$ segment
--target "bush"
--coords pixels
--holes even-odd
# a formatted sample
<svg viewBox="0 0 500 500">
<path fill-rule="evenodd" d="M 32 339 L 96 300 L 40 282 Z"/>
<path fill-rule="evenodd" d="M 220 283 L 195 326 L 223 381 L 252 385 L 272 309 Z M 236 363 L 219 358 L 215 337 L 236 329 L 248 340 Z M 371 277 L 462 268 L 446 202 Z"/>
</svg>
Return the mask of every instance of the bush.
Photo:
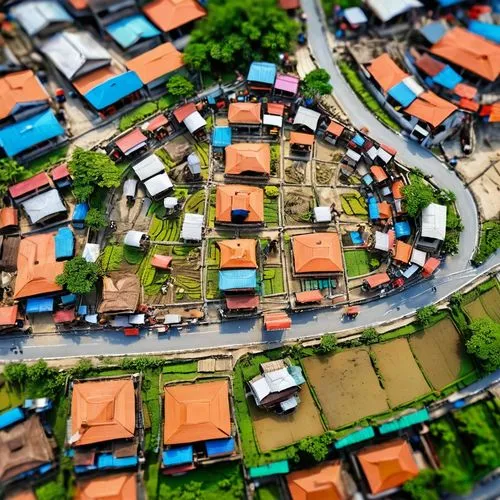
<svg viewBox="0 0 500 500">
<path fill-rule="evenodd" d="M 435 305 L 429 305 L 417 310 L 417 318 L 418 322 L 422 324 L 424 327 L 429 326 L 432 322 L 433 317 L 438 313 L 437 309 Z"/>
<path fill-rule="evenodd" d="M 432 469 L 424 469 L 419 472 L 418 476 L 406 482 L 403 486 L 403 491 L 409 494 L 413 500 L 439 500 L 439 495 L 436 489 L 437 485 L 438 475 L 436 471 Z"/>
<path fill-rule="evenodd" d="M 266 186 L 265 189 L 265 193 L 266 197 L 271 198 L 277 198 L 279 195 L 279 188 L 275 186 Z"/>
<path fill-rule="evenodd" d="M 473 264 L 479 265 L 486 261 L 488 257 L 494 253 L 500 246 L 500 221 L 488 221 L 483 224 L 481 234 L 478 250 L 473 258 Z"/>
<path fill-rule="evenodd" d="M 26 363 L 19 363 L 8 363 L 5 367 L 4 372 L 3 372 L 6 380 L 9 384 L 19 389 L 22 389 L 28 377 L 28 371 Z"/>
<path fill-rule="evenodd" d="M 476 357 L 487 372 L 492 372 L 500 368 L 500 324 L 495 322 L 490 318 L 481 318 L 473 321 L 469 326 L 469 338 L 466 342 L 467 351 Z"/>
<path fill-rule="evenodd" d="M 369 261 L 369 266 L 372 271 L 376 269 L 380 266 L 380 262 L 377 258 L 373 257 L 371 257 Z"/>
<path fill-rule="evenodd" d="M 108 225 L 108 221 L 105 213 L 101 210 L 94 208 L 90 208 L 85 218 L 85 223 L 90 229 L 97 230 L 104 228 Z"/>
<path fill-rule="evenodd" d="M 305 438 L 298 443 L 299 458 L 307 463 L 318 463 L 324 461 L 329 452 L 329 447 L 334 440 L 334 434 L 328 432 L 320 436 Z"/>
<path fill-rule="evenodd" d="M 378 342 L 379 340 L 378 334 L 375 328 L 366 328 L 362 333 L 360 337 L 360 342 L 363 344 L 368 345 L 373 344 Z"/>
<path fill-rule="evenodd" d="M 320 343 L 318 347 L 318 351 L 323 354 L 334 353 L 337 349 L 337 338 L 332 334 L 325 334 L 321 339 Z"/>
</svg>

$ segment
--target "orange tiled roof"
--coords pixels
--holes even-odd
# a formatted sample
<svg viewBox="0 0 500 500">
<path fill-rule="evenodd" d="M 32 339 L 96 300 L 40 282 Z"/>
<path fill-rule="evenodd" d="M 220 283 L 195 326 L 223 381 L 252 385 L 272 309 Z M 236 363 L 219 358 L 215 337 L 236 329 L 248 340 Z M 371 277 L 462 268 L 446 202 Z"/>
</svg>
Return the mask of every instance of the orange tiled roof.
<svg viewBox="0 0 500 500">
<path fill-rule="evenodd" d="M 343 263 L 339 237 L 337 233 L 327 232 L 322 233 L 313 233 L 294 236 L 292 240 L 294 267 L 296 273 L 307 273 L 309 274 L 320 273 L 343 272 Z"/>
<path fill-rule="evenodd" d="M 282 9 L 287 10 L 297 9 L 300 8 L 300 0 L 279 0 L 279 4 Z"/>
<path fill-rule="evenodd" d="M 432 92 L 428 91 L 423 93 L 408 106 L 404 111 L 406 113 L 412 116 L 414 116 L 435 127 L 439 126 L 443 121 L 455 111 L 457 107 L 448 101 L 438 96 Z"/>
<path fill-rule="evenodd" d="M 387 92 L 391 88 L 400 82 L 409 75 L 402 70 L 391 58 L 387 53 L 385 53 L 370 62 L 367 68 L 369 72 L 382 89 Z"/>
<path fill-rule="evenodd" d="M 32 70 L 25 70 L 19 72 L 11 73 L 0 78 L 0 119 L 3 119 L 10 115 L 18 104 L 34 102 L 38 101 L 43 102 L 48 101 L 49 97 L 46 91 Z"/>
<path fill-rule="evenodd" d="M 228 387 L 227 380 L 185 385 L 165 386 L 164 444 L 169 445 L 191 443 L 214 439 L 227 438 L 231 436 L 231 425 L 229 404 Z"/>
<path fill-rule="evenodd" d="M 274 115 L 283 116 L 284 112 L 284 106 L 283 104 L 275 103 L 267 103 L 267 113 L 271 115 Z"/>
<path fill-rule="evenodd" d="M 315 136 L 312 134 L 296 132 L 291 132 L 290 137 L 290 144 L 295 144 L 308 145 L 312 146 L 314 142 Z"/>
<path fill-rule="evenodd" d="M 36 496 L 35 495 L 32 490 L 23 490 L 13 494 L 7 495 L 6 500 L 37 500 Z"/>
<path fill-rule="evenodd" d="M 75 442 L 77 446 L 133 437 L 135 433 L 135 391 L 133 381 L 130 378 L 126 379 L 84 382 L 75 382 L 73 387 L 71 411 L 71 436 L 81 435 Z"/>
<path fill-rule="evenodd" d="M 342 500 L 346 498 L 345 490 L 342 478 L 342 464 L 337 460 L 336 462 L 326 462 L 313 468 L 294 472 L 287 475 L 287 480 L 288 486 L 292 500 Z"/>
<path fill-rule="evenodd" d="M 375 494 L 401 485 L 408 480 L 416 476 L 419 471 L 412 454 L 411 448 L 407 442 L 401 439 L 397 439 L 380 445 L 369 447 L 357 454 L 357 457 L 370 487 L 371 492 Z"/>
<path fill-rule="evenodd" d="M 239 143 L 225 147 L 225 173 L 231 175 L 236 175 L 251 172 L 258 174 L 266 175 L 270 175 L 270 146 L 266 143 Z"/>
<path fill-rule="evenodd" d="M 364 281 L 368 284 L 370 288 L 374 288 L 378 286 L 389 282 L 391 280 L 390 279 L 389 275 L 385 272 L 380 272 L 382 273 L 377 273 L 369 276 L 364 279 Z"/>
<path fill-rule="evenodd" d="M 158 46 L 147 52 L 127 61 L 126 65 L 129 70 L 135 71 L 143 83 L 147 84 L 184 66 L 183 61 L 183 57 L 173 44 L 168 42 Z"/>
<path fill-rule="evenodd" d="M 0 326 L 10 326 L 15 324 L 17 319 L 18 313 L 18 304 L 8 306 L 0 306 Z"/>
<path fill-rule="evenodd" d="M 380 166 L 375 165 L 370 168 L 370 170 L 373 175 L 373 176 L 377 182 L 381 182 L 387 179 L 389 177 L 388 176 L 385 170 Z"/>
<path fill-rule="evenodd" d="M 494 81 L 500 76 L 500 46 L 481 37 L 463 28 L 455 27 L 444 35 L 429 51 L 434 54 L 485 79 L 489 81 Z"/>
<path fill-rule="evenodd" d="M 378 207 L 380 219 L 387 219 L 391 217 L 392 215 L 392 208 L 391 206 L 388 202 L 385 201 L 378 203 Z"/>
<path fill-rule="evenodd" d="M 221 185 L 217 187 L 216 196 L 216 221 L 223 222 L 231 222 L 232 211 L 240 209 L 248 211 L 248 216 L 244 221 L 249 223 L 264 222 L 263 189 L 254 186 L 238 185 L 232 184 L 230 185 Z"/>
<path fill-rule="evenodd" d="M 326 132 L 330 133 L 335 136 L 340 137 L 345 127 L 341 124 L 333 120 L 332 119 L 326 130 Z"/>
<path fill-rule="evenodd" d="M 69 2 L 75 9 L 80 10 L 85 10 L 87 7 L 88 9 L 88 4 L 87 0 L 68 0 Z"/>
<path fill-rule="evenodd" d="M 234 239 L 232 240 L 223 240 L 217 242 L 220 250 L 220 269 L 231 269 L 246 268 L 257 268 L 256 253 L 256 241 L 252 239 Z"/>
<path fill-rule="evenodd" d="M 100 84 L 119 74 L 115 68 L 111 66 L 107 66 L 96 70 L 79 78 L 72 82 L 73 85 L 80 94 L 84 95 L 91 90 Z"/>
<path fill-rule="evenodd" d="M 75 500 L 137 500 L 137 481 L 135 473 L 122 473 L 120 474 L 113 474 L 95 478 L 84 481 L 78 482 L 75 496 Z"/>
<path fill-rule="evenodd" d="M 394 198 L 397 199 L 402 199 L 402 193 L 400 189 L 404 187 L 404 183 L 402 180 L 398 179 L 392 184 L 392 193 Z"/>
<path fill-rule="evenodd" d="M 17 261 L 17 266 L 18 272 L 15 285 L 14 298 L 17 299 L 55 292 L 62 290 L 60 286 L 55 283 L 56 277 L 63 272 L 64 267 L 64 263 L 55 261 L 55 246 L 54 233 L 34 235 L 21 239 Z"/>
<path fill-rule="evenodd" d="M 155 24 L 164 32 L 168 32 L 205 16 L 206 12 L 196 0 L 155 0 L 143 6 L 143 11 L 151 20 Z"/>
<path fill-rule="evenodd" d="M 404 242 L 400 241 L 396 241 L 395 251 L 393 251 L 395 260 L 405 263 L 409 263 L 412 251 L 412 246 Z"/>
<path fill-rule="evenodd" d="M 230 124 L 260 124 L 262 120 L 261 117 L 261 103 L 252 103 L 246 102 L 244 103 L 232 103 L 229 105 L 228 116 L 228 120 Z"/>
<path fill-rule="evenodd" d="M 319 302 L 323 300 L 323 295 L 320 290 L 313 290 L 309 291 L 295 292 L 296 301 L 297 303 L 306 304 L 306 303 Z"/>
<path fill-rule="evenodd" d="M 5 207 L 0 209 L 0 229 L 2 229 L 11 226 L 18 226 L 18 212 L 16 208 L 12 207 Z"/>
</svg>

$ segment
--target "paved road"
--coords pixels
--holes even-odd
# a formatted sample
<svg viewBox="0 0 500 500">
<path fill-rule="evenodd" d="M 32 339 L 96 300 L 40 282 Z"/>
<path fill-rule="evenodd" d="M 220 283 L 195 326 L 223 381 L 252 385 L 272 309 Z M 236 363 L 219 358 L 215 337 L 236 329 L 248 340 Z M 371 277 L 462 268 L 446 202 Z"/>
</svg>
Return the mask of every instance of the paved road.
<svg viewBox="0 0 500 500">
<path fill-rule="evenodd" d="M 476 207 L 473 199 L 457 177 L 426 150 L 388 130 L 369 113 L 343 79 L 333 61 L 313 0 L 302 0 L 303 7 L 308 16 L 309 39 L 316 61 L 330 73 L 336 96 L 356 127 L 367 126 L 373 138 L 397 149 L 400 161 L 410 166 L 414 166 L 433 176 L 437 184 L 454 191 L 457 197 L 457 206 L 464 222 L 465 229 L 461 236 L 459 255 L 448 258 L 433 280 L 421 283 L 405 291 L 363 306 L 360 314 L 354 322 L 344 323 L 341 318 L 341 312 L 331 310 L 294 314 L 292 330 L 284 332 L 263 333 L 261 320 L 227 322 L 220 325 L 201 326 L 191 330 L 185 329 L 178 333 L 163 337 L 153 334 L 143 335 L 139 338 L 124 337 L 120 332 L 105 332 L 88 334 L 42 335 L 34 337 L 0 338 L 0 360 L 70 357 L 75 356 L 122 355 L 127 354 L 134 355 L 156 352 L 169 352 L 231 346 L 256 342 L 278 342 L 285 339 L 290 340 L 332 332 L 341 332 L 354 327 L 367 327 L 398 319 L 410 314 L 416 309 L 445 298 L 484 272 L 493 271 L 500 263 L 500 252 L 479 268 L 471 268 L 469 262 L 475 247 L 478 228 Z M 23 355 L 14 354 L 10 349 L 14 342 L 23 348 Z M 432 286 L 437 286 L 437 293 L 432 293 Z"/>
</svg>

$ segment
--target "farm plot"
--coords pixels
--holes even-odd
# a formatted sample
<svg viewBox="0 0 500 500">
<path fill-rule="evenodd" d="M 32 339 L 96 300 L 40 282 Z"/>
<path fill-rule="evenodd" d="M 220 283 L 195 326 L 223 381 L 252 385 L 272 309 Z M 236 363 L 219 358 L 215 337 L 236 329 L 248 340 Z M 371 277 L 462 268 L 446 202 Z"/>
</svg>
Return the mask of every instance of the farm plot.
<svg viewBox="0 0 500 500">
<path fill-rule="evenodd" d="M 383 413 L 389 409 L 384 392 L 380 385 L 376 374 L 372 366 L 368 351 L 364 349 L 350 349 L 331 356 L 313 356 L 306 358 L 302 361 L 308 378 L 318 397 L 323 411 L 329 423 L 331 429 L 338 428 L 372 415 Z"/>
<path fill-rule="evenodd" d="M 304 385 L 299 393 L 300 403 L 296 411 L 289 415 L 279 416 L 258 408 L 250 397 L 247 401 L 249 406 L 255 433 L 260 450 L 264 452 L 290 445 L 306 437 L 321 435 L 324 431 L 319 412 L 308 387 Z"/>
<path fill-rule="evenodd" d="M 272 198 L 264 195 L 264 221 L 268 227 L 274 227 L 278 226 L 279 222 L 278 211 L 279 213 L 278 204 L 278 197 Z"/>
<path fill-rule="evenodd" d="M 420 333 L 412 335 L 409 339 L 410 346 L 414 354 L 428 379 L 436 390 L 440 390 L 455 381 L 473 372 L 474 368 L 470 359 L 467 355 L 459 334 L 451 320 L 447 318 Z"/>
<path fill-rule="evenodd" d="M 387 395 L 391 407 L 395 407 L 414 400 L 430 392 L 431 390 L 420 370 L 413 356 L 408 343 L 406 339 L 397 339 L 392 341 L 372 346 L 372 352 L 376 355 L 377 364 Z"/>
<path fill-rule="evenodd" d="M 355 216 L 366 217 L 368 214 L 366 202 L 363 196 L 359 193 L 349 193 L 341 195 L 341 201 L 342 209 L 346 215 L 351 216 Z"/>
<path fill-rule="evenodd" d="M 347 276 L 350 278 L 358 276 L 364 275 L 370 272 L 370 254 L 365 250 L 349 250 L 344 252 L 344 257 L 345 259 Z"/>
<path fill-rule="evenodd" d="M 472 302 L 468 304 L 464 307 L 471 319 L 476 319 L 488 316 L 495 321 L 500 322 L 500 292 L 496 286 L 483 294 Z"/>
<path fill-rule="evenodd" d="M 309 223 L 312 221 L 313 213 L 313 209 L 315 205 L 315 201 L 313 192 L 311 188 L 296 188 L 292 189 L 286 189 L 284 200 L 284 205 L 285 225 L 301 225 Z"/>
<path fill-rule="evenodd" d="M 268 267 L 264 267 L 263 274 L 263 291 L 264 295 L 280 294 L 284 292 L 284 288 L 283 267 Z"/>
</svg>

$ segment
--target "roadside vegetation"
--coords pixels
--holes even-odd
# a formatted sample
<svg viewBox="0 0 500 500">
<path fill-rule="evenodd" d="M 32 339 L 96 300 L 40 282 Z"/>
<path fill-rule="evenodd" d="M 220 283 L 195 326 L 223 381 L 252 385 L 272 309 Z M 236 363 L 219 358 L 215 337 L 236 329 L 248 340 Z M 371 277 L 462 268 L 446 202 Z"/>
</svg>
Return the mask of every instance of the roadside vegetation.
<svg viewBox="0 0 500 500">
<path fill-rule="evenodd" d="M 480 238 L 478 249 L 472 260 L 475 265 L 480 265 L 486 261 L 492 254 L 500 248 L 500 221 L 493 220 L 484 222 L 481 229 Z"/>
</svg>

